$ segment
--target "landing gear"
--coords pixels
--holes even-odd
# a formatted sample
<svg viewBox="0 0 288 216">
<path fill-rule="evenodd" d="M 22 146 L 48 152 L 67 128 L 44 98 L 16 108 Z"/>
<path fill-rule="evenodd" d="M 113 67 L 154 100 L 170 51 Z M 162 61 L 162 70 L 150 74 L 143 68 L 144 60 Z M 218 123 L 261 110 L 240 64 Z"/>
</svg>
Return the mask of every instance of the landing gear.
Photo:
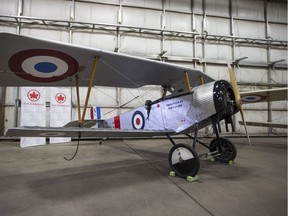
<svg viewBox="0 0 288 216">
<path fill-rule="evenodd" d="M 237 154 L 237 150 L 235 146 L 230 140 L 223 138 L 216 138 L 212 140 L 210 144 L 210 152 L 217 152 L 217 156 L 215 158 L 218 162 L 227 163 L 231 164 L 234 160 Z"/>
<path fill-rule="evenodd" d="M 229 140 L 224 138 L 220 138 L 218 131 L 216 126 L 215 128 L 216 138 L 211 141 L 210 145 L 205 144 L 197 139 L 198 126 L 196 124 L 194 137 L 188 134 L 185 135 L 194 140 L 191 145 L 183 144 L 176 144 L 171 137 L 167 134 L 168 139 L 170 140 L 173 145 L 169 153 L 169 164 L 172 170 L 170 173 L 170 176 L 174 176 L 176 175 L 182 178 L 186 178 L 189 181 L 193 181 L 198 179 L 197 174 L 199 170 L 200 166 L 200 160 L 210 160 L 214 161 L 215 160 L 222 163 L 227 163 L 232 165 L 237 154 L 236 146 Z M 195 151 L 196 143 L 198 143 L 204 147 L 208 149 L 208 152 L 199 154 Z"/>
<path fill-rule="evenodd" d="M 175 173 L 178 176 L 184 178 L 191 177 L 195 177 L 199 171 L 200 163 L 198 155 L 193 148 L 186 144 L 175 144 L 171 149 L 169 153 L 169 164 L 171 168 Z"/>
</svg>

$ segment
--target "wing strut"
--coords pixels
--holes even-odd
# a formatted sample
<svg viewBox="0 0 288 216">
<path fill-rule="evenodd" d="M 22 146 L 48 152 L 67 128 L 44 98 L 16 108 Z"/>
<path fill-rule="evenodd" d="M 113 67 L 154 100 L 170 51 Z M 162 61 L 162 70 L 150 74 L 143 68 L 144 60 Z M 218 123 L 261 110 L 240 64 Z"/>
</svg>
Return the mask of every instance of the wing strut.
<svg viewBox="0 0 288 216">
<path fill-rule="evenodd" d="M 199 77 L 201 85 L 205 84 L 203 77 L 204 76 L 201 76 Z"/>
<path fill-rule="evenodd" d="M 189 78 L 188 73 L 189 72 L 185 71 L 185 78 L 188 92 L 192 91 L 191 90 L 191 87 Z"/>
<path fill-rule="evenodd" d="M 85 117 L 86 111 L 88 104 L 89 99 L 91 90 L 92 87 L 95 74 L 98 61 L 99 61 L 99 57 L 97 56 L 96 55 L 94 62 L 93 68 L 91 74 L 89 82 L 88 90 L 87 91 L 86 98 L 84 106 L 84 109 L 82 114 L 81 123 L 80 121 L 81 126 L 83 126 Z"/>
</svg>

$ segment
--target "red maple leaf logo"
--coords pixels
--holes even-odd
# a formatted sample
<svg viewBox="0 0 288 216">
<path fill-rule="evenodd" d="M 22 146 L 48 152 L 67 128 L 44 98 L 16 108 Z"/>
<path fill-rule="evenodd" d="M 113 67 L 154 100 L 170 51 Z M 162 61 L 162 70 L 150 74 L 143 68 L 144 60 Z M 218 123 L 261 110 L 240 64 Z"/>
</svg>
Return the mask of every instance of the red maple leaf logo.
<svg viewBox="0 0 288 216">
<path fill-rule="evenodd" d="M 35 102 L 39 100 L 40 98 L 40 93 L 36 90 L 30 90 L 27 94 L 28 99 L 33 102 Z"/>
<path fill-rule="evenodd" d="M 37 99 L 39 95 L 40 94 L 37 94 L 34 90 L 33 92 L 29 94 L 31 99 Z"/>
<path fill-rule="evenodd" d="M 64 101 L 65 97 L 63 95 L 59 95 L 57 98 L 58 101 Z"/>
<path fill-rule="evenodd" d="M 59 94 L 56 94 L 55 99 L 58 103 L 64 103 L 66 101 L 66 97 L 65 94 L 61 93 L 57 93 Z"/>
</svg>

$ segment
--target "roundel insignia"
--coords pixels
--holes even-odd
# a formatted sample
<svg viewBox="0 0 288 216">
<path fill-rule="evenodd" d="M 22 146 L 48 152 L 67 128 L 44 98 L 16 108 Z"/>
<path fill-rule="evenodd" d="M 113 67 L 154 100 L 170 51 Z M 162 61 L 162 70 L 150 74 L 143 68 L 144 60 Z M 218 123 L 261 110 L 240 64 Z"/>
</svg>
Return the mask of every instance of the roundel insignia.
<svg viewBox="0 0 288 216">
<path fill-rule="evenodd" d="M 132 125 L 134 129 L 144 129 L 145 125 L 145 119 L 143 113 L 139 111 L 137 111 L 133 114 L 132 119 Z"/>
<path fill-rule="evenodd" d="M 38 134 L 41 136 L 46 137 L 54 137 L 65 136 L 65 132 L 43 132 Z"/>
<path fill-rule="evenodd" d="M 242 102 L 247 102 L 247 103 L 251 102 L 249 103 L 254 102 L 259 102 L 265 100 L 266 96 L 256 95 L 247 95 L 249 96 L 245 96 L 241 98 Z"/>
<path fill-rule="evenodd" d="M 21 51 L 13 55 L 9 60 L 9 66 L 12 72 L 21 78 L 29 81 L 38 82 L 54 82 L 62 80 L 68 77 L 74 75 L 78 71 L 79 65 L 77 61 L 72 57 L 65 53 L 60 51 L 44 49 L 33 49 Z"/>
</svg>

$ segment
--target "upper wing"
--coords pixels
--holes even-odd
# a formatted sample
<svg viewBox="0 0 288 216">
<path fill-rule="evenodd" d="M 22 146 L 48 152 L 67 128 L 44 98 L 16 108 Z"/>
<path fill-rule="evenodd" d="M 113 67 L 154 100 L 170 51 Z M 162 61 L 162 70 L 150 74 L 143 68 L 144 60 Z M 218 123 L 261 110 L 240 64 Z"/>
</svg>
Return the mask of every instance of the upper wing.
<svg viewBox="0 0 288 216">
<path fill-rule="evenodd" d="M 150 130 L 127 130 L 107 128 L 90 128 L 68 127 L 31 127 L 25 126 L 27 127 L 20 127 L 8 129 L 8 130 L 5 136 L 16 137 L 78 137 L 79 134 L 82 137 L 91 137 L 95 138 L 112 137 L 143 137 L 162 136 L 166 136 L 166 134 L 173 134 L 176 132 L 167 130 L 166 131 Z"/>
<path fill-rule="evenodd" d="M 214 80 L 200 71 L 172 64 L 111 52 L 52 41 L 44 40 L 12 34 L 4 33 L 0 33 L 0 48 L 1 52 L 0 65 L 0 86 L 74 86 L 74 80 L 72 78 L 77 74 L 79 77 L 79 85 L 84 86 L 88 86 L 89 80 L 95 57 L 99 57 L 99 60 L 93 84 L 100 86 L 111 86 L 118 87 L 137 88 L 146 85 L 160 85 L 180 89 L 184 85 L 185 87 L 184 71 L 188 72 L 190 80 L 192 86 L 196 86 L 199 81 L 199 77 L 203 77 L 205 84 Z"/>
<path fill-rule="evenodd" d="M 256 91 L 246 92 L 240 93 L 241 97 L 241 100 L 243 104 L 252 103 L 262 102 L 271 101 L 280 101 L 287 100 L 287 94 L 288 88 L 279 88 L 277 89 L 271 89 Z"/>
</svg>

